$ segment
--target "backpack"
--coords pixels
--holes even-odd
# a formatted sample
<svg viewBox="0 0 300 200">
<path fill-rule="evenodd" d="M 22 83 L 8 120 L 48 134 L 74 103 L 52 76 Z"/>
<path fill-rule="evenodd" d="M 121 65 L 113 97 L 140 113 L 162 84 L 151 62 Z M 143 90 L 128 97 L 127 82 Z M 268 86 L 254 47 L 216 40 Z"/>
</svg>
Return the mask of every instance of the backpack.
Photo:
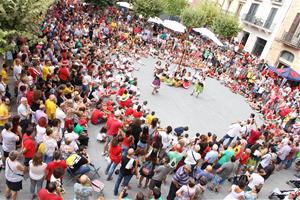
<svg viewBox="0 0 300 200">
<path fill-rule="evenodd" d="M 41 143 L 38 148 L 38 152 L 42 154 L 45 154 L 46 148 L 44 143 Z"/>
<path fill-rule="evenodd" d="M 74 165 L 75 161 L 77 157 L 77 154 L 75 153 L 71 155 L 66 159 L 66 163 L 69 167 Z"/>
</svg>

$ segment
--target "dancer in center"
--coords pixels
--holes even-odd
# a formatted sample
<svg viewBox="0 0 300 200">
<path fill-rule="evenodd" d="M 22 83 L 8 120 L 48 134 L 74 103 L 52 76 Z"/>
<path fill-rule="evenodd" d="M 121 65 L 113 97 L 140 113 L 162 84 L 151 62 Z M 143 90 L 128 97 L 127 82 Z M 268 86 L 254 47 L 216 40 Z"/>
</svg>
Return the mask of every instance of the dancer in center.
<svg viewBox="0 0 300 200">
<path fill-rule="evenodd" d="M 204 88 L 205 78 L 204 76 L 200 76 L 198 79 L 198 81 L 196 83 L 192 93 L 191 94 L 192 97 L 195 92 L 197 99 L 199 95 L 201 93 L 202 93 Z"/>
</svg>

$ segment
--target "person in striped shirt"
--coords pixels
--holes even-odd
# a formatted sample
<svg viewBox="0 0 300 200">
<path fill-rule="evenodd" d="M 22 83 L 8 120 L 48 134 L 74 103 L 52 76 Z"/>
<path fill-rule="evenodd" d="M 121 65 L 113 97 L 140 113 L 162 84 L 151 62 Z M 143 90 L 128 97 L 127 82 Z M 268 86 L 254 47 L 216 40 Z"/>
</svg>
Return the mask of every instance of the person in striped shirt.
<svg viewBox="0 0 300 200">
<path fill-rule="evenodd" d="M 181 167 L 176 171 L 176 172 L 173 177 L 172 180 L 169 191 L 167 198 L 167 200 L 174 200 L 176 196 L 176 191 L 182 186 L 187 184 L 189 180 L 189 175 L 191 171 L 191 166 L 189 165 L 185 165 Z"/>
</svg>

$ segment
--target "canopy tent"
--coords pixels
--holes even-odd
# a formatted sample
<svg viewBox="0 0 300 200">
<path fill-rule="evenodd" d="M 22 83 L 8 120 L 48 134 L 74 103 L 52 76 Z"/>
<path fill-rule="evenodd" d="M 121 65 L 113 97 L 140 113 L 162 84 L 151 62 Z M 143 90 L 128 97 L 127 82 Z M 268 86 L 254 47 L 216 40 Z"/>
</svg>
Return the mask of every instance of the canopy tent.
<svg viewBox="0 0 300 200">
<path fill-rule="evenodd" d="M 129 9 L 133 9 L 133 7 L 130 3 L 126 2 L 117 2 L 116 4 L 120 6 L 121 7 L 128 8 Z"/>
<path fill-rule="evenodd" d="M 193 28 L 194 31 L 199 33 L 204 36 L 205 36 L 210 39 L 214 42 L 219 46 L 223 46 L 222 42 L 218 39 L 216 35 L 208 29 L 206 28 Z"/>
<path fill-rule="evenodd" d="M 168 20 L 164 20 L 162 25 L 167 28 L 172 30 L 176 32 L 184 33 L 186 29 L 186 27 L 180 23 L 176 21 Z"/>
<path fill-rule="evenodd" d="M 158 24 L 163 24 L 163 20 L 159 19 L 161 18 L 155 17 L 153 18 L 151 17 L 146 21 Z"/>
<path fill-rule="evenodd" d="M 299 74 L 291 68 L 290 67 L 286 68 L 278 68 L 270 66 L 268 66 L 269 69 L 274 72 L 279 76 L 283 77 L 288 80 L 298 82 L 300 82 L 300 74 Z"/>
</svg>

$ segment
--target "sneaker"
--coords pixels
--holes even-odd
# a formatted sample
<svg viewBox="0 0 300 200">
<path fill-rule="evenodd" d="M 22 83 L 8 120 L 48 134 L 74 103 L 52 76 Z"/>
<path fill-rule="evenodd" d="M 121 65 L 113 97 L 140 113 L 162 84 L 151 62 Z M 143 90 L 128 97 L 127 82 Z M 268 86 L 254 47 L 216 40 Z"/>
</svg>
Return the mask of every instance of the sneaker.
<svg viewBox="0 0 300 200">
<path fill-rule="evenodd" d="M 114 179 L 111 177 L 109 179 L 109 176 L 106 180 L 106 181 L 110 181 Z"/>
</svg>

